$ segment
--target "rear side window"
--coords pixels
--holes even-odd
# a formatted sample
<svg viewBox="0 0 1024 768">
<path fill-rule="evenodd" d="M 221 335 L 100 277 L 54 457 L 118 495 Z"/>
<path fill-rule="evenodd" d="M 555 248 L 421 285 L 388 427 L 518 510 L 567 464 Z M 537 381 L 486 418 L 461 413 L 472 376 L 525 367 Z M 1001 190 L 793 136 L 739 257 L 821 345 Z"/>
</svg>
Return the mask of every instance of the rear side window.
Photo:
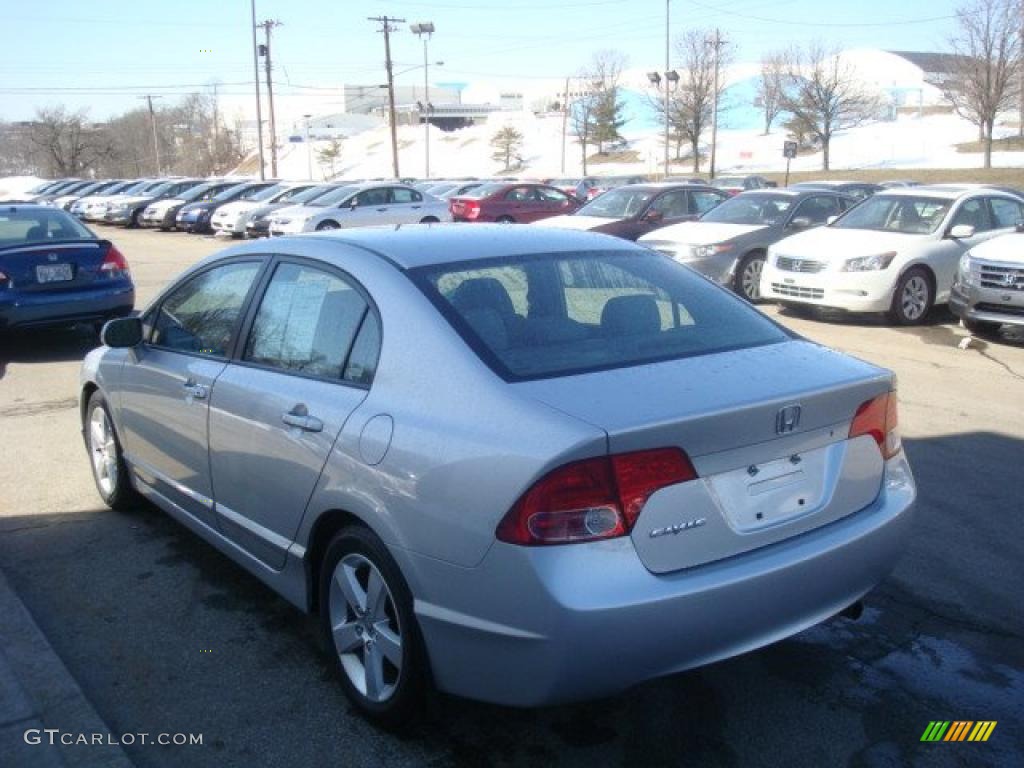
<svg viewBox="0 0 1024 768">
<path fill-rule="evenodd" d="M 230 348 L 241 309 L 262 264 L 255 262 L 239 262 L 216 267 L 188 280 L 169 294 L 159 308 L 154 325 L 152 344 L 174 350 L 216 357 L 225 357 Z"/>
<path fill-rule="evenodd" d="M 410 271 L 411 276 L 465 340 L 492 369 L 510 382 L 616 368 L 781 342 L 789 338 L 783 330 L 745 303 L 672 260 L 657 254 L 632 251 L 596 252 L 522 256 L 509 259 L 439 265 Z"/>
<path fill-rule="evenodd" d="M 405 204 L 422 201 L 422 195 L 418 192 L 414 190 L 403 188 L 391 188 L 392 202 L 398 204 Z"/>
<path fill-rule="evenodd" d="M 244 360 L 292 372 L 340 380 L 348 353 L 367 308 L 366 302 L 355 288 L 337 275 L 301 265 L 285 263 L 278 266 L 263 297 L 246 345 Z"/>
</svg>

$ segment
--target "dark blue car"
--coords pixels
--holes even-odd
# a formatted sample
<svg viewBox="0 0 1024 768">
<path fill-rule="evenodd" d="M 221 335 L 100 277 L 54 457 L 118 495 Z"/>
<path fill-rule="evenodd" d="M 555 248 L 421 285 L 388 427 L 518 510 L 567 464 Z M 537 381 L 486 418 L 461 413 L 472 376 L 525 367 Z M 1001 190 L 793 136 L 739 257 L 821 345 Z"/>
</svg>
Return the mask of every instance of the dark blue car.
<svg viewBox="0 0 1024 768">
<path fill-rule="evenodd" d="M 0 205 L 0 331 L 19 328 L 89 323 L 98 329 L 107 319 L 129 315 L 134 307 L 135 290 L 127 261 L 111 242 L 99 239 L 87 228 L 67 213 L 55 208 L 29 204 Z"/>
</svg>

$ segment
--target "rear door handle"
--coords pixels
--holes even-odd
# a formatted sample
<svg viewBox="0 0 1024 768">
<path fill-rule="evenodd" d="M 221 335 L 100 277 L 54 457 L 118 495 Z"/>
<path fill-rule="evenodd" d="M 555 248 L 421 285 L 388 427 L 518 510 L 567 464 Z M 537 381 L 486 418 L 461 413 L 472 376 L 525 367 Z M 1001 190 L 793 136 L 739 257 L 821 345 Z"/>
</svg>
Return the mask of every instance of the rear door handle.
<svg viewBox="0 0 1024 768">
<path fill-rule="evenodd" d="M 283 414 L 282 419 L 283 423 L 289 426 L 294 427 L 307 432 L 322 432 L 324 425 L 322 420 L 308 414 L 306 406 L 302 404 L 298 404 L 290 411 Z"/>
</svg>

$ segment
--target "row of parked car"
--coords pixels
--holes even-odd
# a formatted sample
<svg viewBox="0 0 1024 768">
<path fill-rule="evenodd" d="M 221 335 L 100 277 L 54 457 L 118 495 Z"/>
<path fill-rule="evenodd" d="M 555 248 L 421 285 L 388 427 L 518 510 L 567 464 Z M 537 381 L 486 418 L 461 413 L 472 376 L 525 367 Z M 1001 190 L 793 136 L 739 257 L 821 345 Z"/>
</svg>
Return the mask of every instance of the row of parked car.
<svg viewBox="0 0 1024 768">
<path fill-rule="evenodd" d="M 448 222 L 519 223 L 598 232 L 638 241 L 683 263 L 754 302 L 772 300 L 800 313 L 816 307 L 887 314 L 895 324 L 921 324 L 935 305 L 948 303 L 973 332 L 991 332 L 1002 322 L 1024 324 L 1024 273 L 1013 252 L 1004 255 L 994 246 L 983 250 L 994 263 L 982 262 L 976 246 L 1013 231 L 1024 218 L 1024 194 L 1006 187 L 954 184 L 923 186 L 908 180 L 880 184 L 852 181 L 801 182 L 779 190 L 761 176 L 722 177 L 711 182 L 689 177 L 654 183 L 626 176 L 597 180 L 593 177 L 540 180 L 469 178 L 431 181 L 289 182 L 241 179 L 153 179 L 119 182 L 96 182 L 43 192 L 36 202 L 64 208 L 85 221 L 250 237 L 277 236 L 352 227 Z"/>
</svg>

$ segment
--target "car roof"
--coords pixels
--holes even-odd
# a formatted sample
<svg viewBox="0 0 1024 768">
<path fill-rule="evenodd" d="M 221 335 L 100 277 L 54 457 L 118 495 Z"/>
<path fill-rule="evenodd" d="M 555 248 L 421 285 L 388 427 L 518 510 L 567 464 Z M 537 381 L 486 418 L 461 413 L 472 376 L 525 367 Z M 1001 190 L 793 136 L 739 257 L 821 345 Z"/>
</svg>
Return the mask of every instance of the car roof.
<svg viewBox="0 0 1024 768">
<path fill-rule="evenodd" d="M 459 225 L 455 224 L 414 224 L 383 227 L 371 227 L 336 230 L 275 238 L 274 243 L 279 251 L 290 245 L 312 240 L 328 240 L 373 252 L 403 270 L 470 260 L 499 259 L 526 254 L 579 252 L 589 250 L 632 250 L 646 254 L 647 249 L 625 240 L 608 235 L 564 229 L 494 224 Z"/>
<path fill-rule="evenodd" d="M 1011 196 L 1011 193 L 981 184 L 933 184 L 912 187 L 885 189 L 878 195 L 909 197 L 930 197 L 954 200 L 972 193 L 985 192 L 991 194 Z"/>
</svg>

